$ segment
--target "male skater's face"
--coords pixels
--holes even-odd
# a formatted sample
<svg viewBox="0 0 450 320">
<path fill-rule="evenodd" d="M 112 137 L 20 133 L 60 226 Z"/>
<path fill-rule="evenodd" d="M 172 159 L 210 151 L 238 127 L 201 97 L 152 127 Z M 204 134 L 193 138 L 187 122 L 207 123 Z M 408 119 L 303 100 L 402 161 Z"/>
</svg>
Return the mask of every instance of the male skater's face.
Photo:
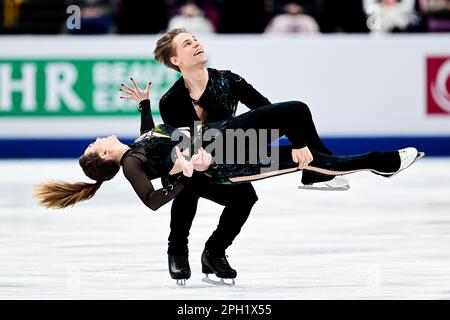
<svg viewBox="0 0 450 320">
<path fill-rule="evenodd" d="M 182 69 L 190 69 L 193 67 L 200 65 L 204 66 L 207 61 L 207 57 L 205 53 L 204 48 L 196 38 L 195 36 L 189 33 L 181 33 L 174 37 L 172 44 L 175 51 L 175 56 L 171 58 L 171 63 L 175 65 Z"/>
</svg>

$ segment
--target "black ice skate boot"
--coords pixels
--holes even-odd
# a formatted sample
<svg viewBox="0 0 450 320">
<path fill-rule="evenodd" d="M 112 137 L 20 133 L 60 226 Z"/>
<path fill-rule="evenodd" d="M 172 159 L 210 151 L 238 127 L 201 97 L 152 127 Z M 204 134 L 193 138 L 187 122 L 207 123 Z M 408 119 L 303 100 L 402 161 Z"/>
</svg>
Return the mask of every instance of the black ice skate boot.
<svg viewBox="0 0 450 320">
<path fill-rule="evenodd" d="M 168 258 L 169 272 L 172 279 L 174 279 L 177 281 L 177 285 L 182 286 L 186 286 L 186 280 L 191 277 L 191 272 L 188 258 L 188 254 L 178 256 L 170 255 L 169 253 Z"/>
<path fill-rule="evenodd" d="M 202 271 L 205 275 L 205 277 L 202 281 L 212 284 L 227 285 L 234 285 L 235 283 L 234 279 L 237 275 L 237 273 L 229 264 L 225 252 L 215 252 L 204 248 L 201 258 L 202 267 Z M 208 274 L 213 274 L 222 279 L 219 281 L 213 280 L 209 278 Z M 230 279 L 233 281 L 230 283 L 224 282 L 224 279 Z"/>
</svg>

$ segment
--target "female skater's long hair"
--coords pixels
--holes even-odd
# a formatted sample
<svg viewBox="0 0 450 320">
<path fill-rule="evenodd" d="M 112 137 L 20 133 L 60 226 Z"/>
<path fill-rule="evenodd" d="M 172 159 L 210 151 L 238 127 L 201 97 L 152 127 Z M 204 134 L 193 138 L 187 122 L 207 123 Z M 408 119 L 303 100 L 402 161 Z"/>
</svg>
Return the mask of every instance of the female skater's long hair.
<svg viewBox="0 0 450 320">
<path fill-rule="evenodd" d="M 59 209 L 74 205 L 79 202 L 92 198 L 103 182 L 111 179 L 116 175 L 120 168 L 120 166 L 115 162 L 111 160 L 104 160 L 96 153 L 89 153 L 91 154 L 80 156 L 79 163 L 87 177 L 97 182 L 93 183 L 84 183 L 86 182 L 71 183 L 60 181 L 52 181 L 45 183 L 35 185 L 35 191 L 34 196 L 39 200 L 40 204 L 48 208 L 54 208 Z"/>
</svg>

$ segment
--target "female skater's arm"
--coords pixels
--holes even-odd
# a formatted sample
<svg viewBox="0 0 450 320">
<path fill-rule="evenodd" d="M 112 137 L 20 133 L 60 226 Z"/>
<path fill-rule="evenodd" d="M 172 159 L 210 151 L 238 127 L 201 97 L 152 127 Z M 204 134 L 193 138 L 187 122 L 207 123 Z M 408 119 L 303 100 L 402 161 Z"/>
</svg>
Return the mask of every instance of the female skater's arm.
<svg viewBox="0 0 450 320">
<path fill-rule="evenodd" d="M 148 99 L 147 99 L 140 101 L 138 110 L 139 110 L 141 114 L 141 118 L 140 131 L 141 135 L 151 130 L 155 127 L 154 121 L 151 113 L 150 100 Z"/>
<path fill-rule="evenodd" d="M 141 90 L 133 78 L 130 78 L 132 82 L 134 89 L 125 84 L 121 84 L 126 89 L 118 89 L 128 95 L 119 97 L 125 99 L 129 99 L 134 101 L 140 105 L 138 109 L 141 113 L 141 118 L 140 133 L 143 134 L 151 130 L 155 127 L 154 121 L 151 113 L 151 109 L 149 97 L 150 94 L 151 82 L 148 83 L 145 90 Z"/>
<path fill-rule="evenodd" d="M 142 167 L 142 161 L 136 157 L 128 156 L 123 162 L 123 171 L 125 176 L 132 186 L 134 190 L 144 204 L 152 210 L 156 210 L 170 201 L 181 192 L 185 185 L 189 184 L 190 177 L 184 176 L 183 174 L 179 175 L 177 179 L 165 188 L 155 190 L 147 175 Z"/>
</svg>

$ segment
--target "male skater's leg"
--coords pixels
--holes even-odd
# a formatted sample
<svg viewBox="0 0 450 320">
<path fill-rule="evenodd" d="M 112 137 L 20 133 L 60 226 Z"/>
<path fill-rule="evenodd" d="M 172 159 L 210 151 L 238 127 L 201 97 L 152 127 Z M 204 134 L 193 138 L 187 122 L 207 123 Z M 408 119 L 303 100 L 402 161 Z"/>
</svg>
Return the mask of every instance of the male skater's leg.
<svg viewBox="0 0 450 320">
<path fill-rule="evenodd" d="M 258 198 L 254 189 L 250 183 L 245 183 L 234 185 L 217 185 L 213 184 L 206 186 L 202 191 L 200 196 L 225 206 L 216 229 L 205 244 L 205 249 L 202 255 L 202 261 L 203 271 L 207 273 L 215 273 L 218 277 L 225 278 L 235 278 L 237 273 L 229 265 L 225 255 L 225 251 L 232 243 L 241 230 L 248 217 L 253 206 L 256 202 Z"/>
<path fill-rule="evenodd" d="M 188 257 L 188 238 L 190 229 L 197 210 L 197 206 L 199 197 L 198 192 L 198 182 L 194 180 L 188 185 L 174 198 L 171 209 L 170 234 L 168 240 L 168 252 L 169 273 L 173 279 L 189 279 L 191 274 Z"/>
</svg>

